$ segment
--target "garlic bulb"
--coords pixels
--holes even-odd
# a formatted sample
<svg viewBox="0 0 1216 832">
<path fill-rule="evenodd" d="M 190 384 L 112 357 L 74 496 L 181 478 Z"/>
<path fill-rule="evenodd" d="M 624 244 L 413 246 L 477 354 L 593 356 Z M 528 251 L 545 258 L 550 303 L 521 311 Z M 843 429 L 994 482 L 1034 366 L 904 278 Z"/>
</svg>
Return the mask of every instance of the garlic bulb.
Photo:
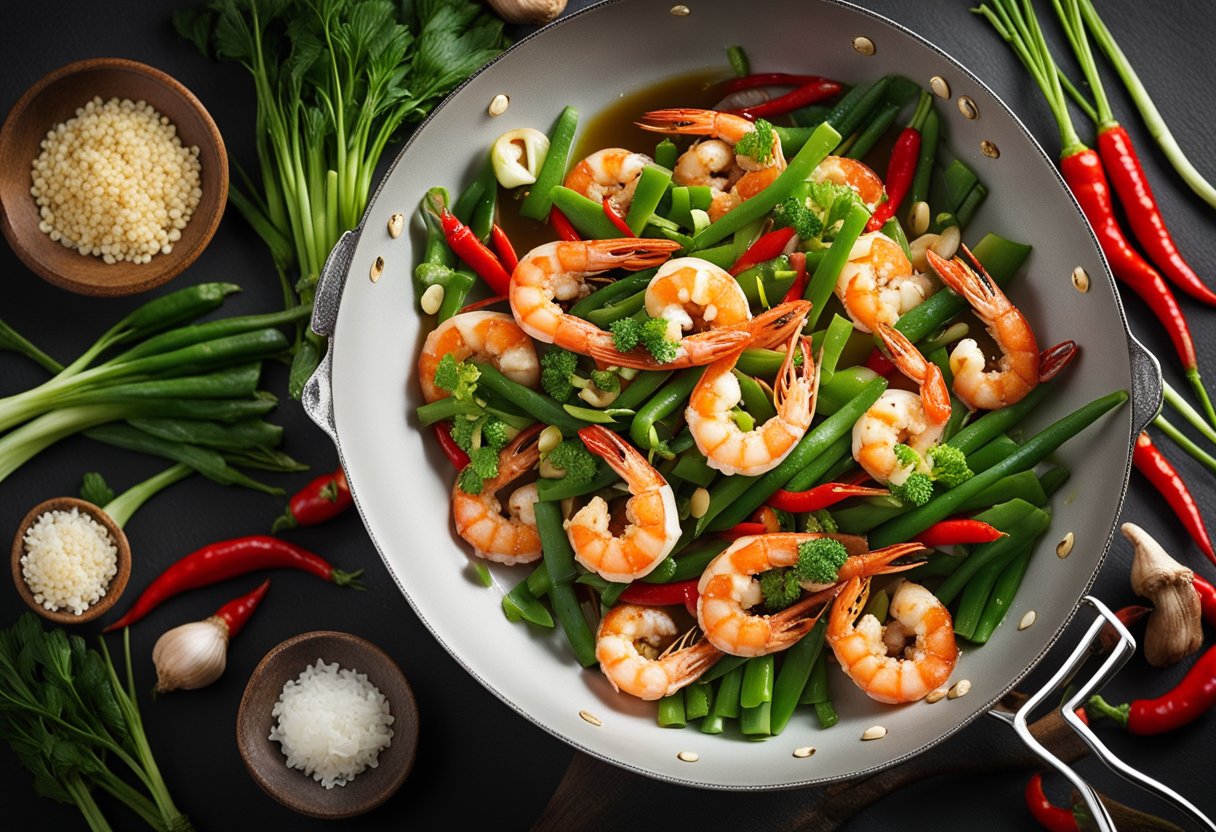
<svg viewBox="0 0 1216 832">
<path fill-rule="evenodd" d="M 228 625 L 217 615 L 204 620 L 191 622 L 174 628 L 164 633 L 157 641 L 151 653 L 158 677 L 156 692 L 166 692 L 179 689 L 192 690 L 207 686 L 220 678 L 226 666 L 226 654 L 229 632 Z"/>
<path fill-rule="evenodd" d="M 1154 608 L 1149 617 L 1144 640 L 1144 656 L 1153 667 L 1168 667 L 1201 648 L 1203 641 L 1200 599 L 1193 585 L 1193 572 L 1176 561 L 1143 529 L 1133 523 L 1123 523 L 1121 532 L 1134 545 L 1135 551 L 1131 569 L 1132 590 L 1139 596 L 1151 600 Z"/>
<path fill-rule="evenodd" d="M 544 24 L 556 19 L 566 7 L 568 0 L 487 0 L 488 4 L 503 20 L 509 23 Z"/>
</svg>

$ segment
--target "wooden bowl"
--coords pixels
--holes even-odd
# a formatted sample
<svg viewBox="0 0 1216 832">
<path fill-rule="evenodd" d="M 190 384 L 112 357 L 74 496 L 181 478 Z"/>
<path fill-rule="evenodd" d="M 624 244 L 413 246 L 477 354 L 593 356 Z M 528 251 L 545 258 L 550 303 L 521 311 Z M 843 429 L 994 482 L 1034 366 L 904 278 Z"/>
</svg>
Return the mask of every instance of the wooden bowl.
<svg viewBox="0 0 1216 832">
<path fill-rule="evenodd" d="M 332 631 L 313 631 L 290 638 L 269 651 L 251 674 L 239 706 L 236 729 L 238 749 L 253 779 L 272 797 L 294 811 L 313 817 L 332 819 L 351 817 L 375 809 L 399 789 L 412 768 L 417 748 L 418 713 L 411 687 L 393 660 L 372 643 L 348 633 Z M 393 719 L 391 744 L 379 754 L 376 767 L 365 769 L 343 786 L 327 789 L 301 770 L 288 767 L 279 743 L 268 738 L 275 721 L 272 710 L 286 684 L 319 659 L 365 674 L 388 700 Z"/>
<path fill-rule="evenodd" d="M 229 175 L 226 149 L 217 127 L 200 101 L 174 78 L 150 66 L 126 59 L 104 58 L 75 62 L 54 71 L 36 82 L 11 109 L 0 131 L 0 226 L 12 249 L 32 271 L 57 286 L 86 295 L 109 296 L 136 294 L 163 284 L 188 267 L 208 244 L 218 226 L 226 205 Z M 39 229 L 40 211 L 30 191 L 32 164 L 41 151 L 40 144 L 50 129 L 74 116 L 76 111 L 94 97 L 144 100 L 174 124 L 184 146 L 198 146 L 202 195 L 199 203 L 169 254 L 155 254 L 147 264 L 105 263 L 100 257 L 82 254 L 57 242 Z"/>
<path fill-rule="evenodd" d="M 33 507 L 20 522 L 12 544 L 11 564 L 13 579 L 19 595 L 30 608 L 46 619 L 59 624 L 81 624 L 96 619 L 113 607 L 124 591 L 131 573 L 131 552 L 127 538 L 111 517 L 93 503 L 73 497 L 57 497 L 45 501 Z M 117 572 L 111 580 L 104 595 L 79 615 L 66 611 L 55 611 L 47 609 L 37 602 L 22 573 L 21 558 L 25 554 L 24 537 L 27 530 L 43 514 L 50 511 L 70 511 L 73 507 L 90 516 L 108 530 L 117 548 Z"/>
</svg>

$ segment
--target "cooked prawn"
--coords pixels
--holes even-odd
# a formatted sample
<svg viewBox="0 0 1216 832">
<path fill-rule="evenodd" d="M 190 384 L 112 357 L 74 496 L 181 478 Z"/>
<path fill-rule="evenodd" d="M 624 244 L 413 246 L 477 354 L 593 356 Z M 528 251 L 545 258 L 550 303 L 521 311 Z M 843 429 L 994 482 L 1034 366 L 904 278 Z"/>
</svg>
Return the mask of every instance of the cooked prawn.
<svg viewBox="0 0 1216 832">
<path fill-rule="evenodd" d="M 595 653 L 601 669 L 615 689 L 646 700 L 655 700 L 669 695 L 696 680 L 724 654 L 703 638 L 687 645 L 676 639 L 679 629 L 670 615 L 661 608 L 624 604 L 618 604 L 604 616 L 598 628 Z"/>
<path fill-rule="evenodd" d="M 796 334 L 790 338 L 785 360 L 779 373 L 776 392 L 776 414 L 747 432 L 741 429 L 734 418 L 733 410 L 742 399 L 739 382 L 732 372 L 742 351 L 723 357 L 709 366 L 693 389 L 685 414 L 688 427 L 698 448 L 709 466 L 728 475 L 758 476 L 777 466 L 787 457 L 809 428 L 814 413 L 817 375 L 807 339 Z M 802 359 L 801 369 L 794 365 L 795 347 L 800 348 Z"/>
<path fill-rule="evenodd" d="M 529 563 L 541 558 L 541 546 L 532 509 L 536 499 L 535 485 L 524 486 L 513 493 L 509 500 L 510 517 L 504 516 L 497 492 L 529 471 L 539 462 L 540 454 L 536 440 L 542 426 L 536 425 L 519 434 L 500 451 L 498 476 L 484 481 L 480 494 L 468 494 L 457 485 L 453 487 L 452 501 L 453 517 L 458 535 L 472 545 L 476 556 L 506 564 Z"/>
<path fill-rule="evenodd" d="M 1018 402 L 1040 382 L 1040 353 L 1036 338 L 1024 315 L 1015 307 L 969 251 L 963 248 L 979 270 L 975 271 L 958 258 L 948 261 L 929 249 L 927 256 L 931 265 L 951 289 L 965 297 L 1002 353 L 995 370 L 987 370 L 987 358 L 974 339 L 963 339 L 953 350 L 950 357 L 950 367 L 954 375 L 953 392 L 972 409 L 995 410 Z"/>
<path fill-rule="evenodd" d="M 942 438 L 946 422 L 934 422 L 927 414 L 918 394 L 906 390 L 888 389 L 883 392 L 878 399 L 852 427 L 852 452 L 854 458 L 870 476 L 880 483 L 901 486 L 914 471 L 914 466 L 900 465 L 893 448 L 898 444 L 908 445 L 922 456 Z"/>
<path fill-rule="evenodd" d="M 881 232 L 871 232 L 860 236 L 850 252 L 849 259 L 839 274 L 835 291 L 856 328 L 864 332 L 874 332 L 879 324 L 893 325 L 900 316 L 919 305 L 937 289 L 931 277 L 914 272 L 911 263 L 899 245 Z"/>
<path fill-rule="evenodd" d="M 455 315 L 442 323 L 429 333 L 424 343 L 418 366 L 419 381 L 425 400 L 431 402 L 447 397 L 448 392 L 434 385 L 434 374 L 443 355 L 451 354 L 458 362 L 471 356 L 491 363 L 510 379 L 530 388 L 539 387 L 540 367 L 533 342 L 510 314 L 485 311 L 473 311 Z"/>
<path fill-rule="evenodd" d="M 846 185 L 853 189 L 872 212 L 882 199 L 885 192 L 883 181 L 870 167 L 859 161 L 846 157 L 829 155 L 812 172 L 812 180 L 818 182 L 828 181 L 838 185 Z"/>
<path fill-rule="evenodd" d="M 698 622 L 709 642 L 723 652 L 743 656 L 756 656 L 781 651 L 791 646 L 809 631 L 817 618 L 803 616 L 815 601 L 823 602 L 837 590 L 830 587 L 774 615 L 753 614 L 750 609 L 763 601 L 759 582 L 753 578 L 770 569 L 793 566 L 797 561 L 799 543 L 825 536 L 845 540 L 837 536 L 812 533 L 776 533 L 740 538 L 707 565 L 698 584 Z M 841 571 L 842 576 L 883 574 L 908 568 L 904 566 L 890 566 L 891 561 L 925 549 L 919 543 L 907 543 L 849 557 Z M 857 552 L 857 539 L 852 539 L 853 551 Z"/>
<path fill-rule="evenodd" d="M 749 302 L 738 281 L 725 270 L 705 260 L 694 257 L 685 257 L 670 260 L 663 264 L 648 285 L 645 295 L 645 309 L 651 318 L 664 318 L 672 324 L 669 328 L 674 340 L 679 340 L 687 332 L 718 328 L 746 322 L 751 318 Z"/>
<path fill-rule="evenodd" d="M 711 220 L 716 220 L 743 201 L 754 196 L 772 183 L 786 166 L 779 139 L 774 133 L 774 145 L 768 158 L 761 160 L 735 152 L 734 147 L 744 136 L 757 130 L 755 124 L 742 116 L 717 111 L 691 108 L 675 108 L 646 112 L 637 124 L 647 131 L 708 137 L 680 155 L 672 177 L 679 185 L 706 185 L 714 189 L 713 200 L 709 213 Z"/>
<path fill-rule="evenodd" d="M 879 324 L 878 333 L 889 353 L 895 366 L 904 375 L 918 385 L 924 412 L 932 423 L 943 424 L 949 420 L 951 413 L 949 390 L 942 371 L 936 364 L 927 360 L 902 332 L 886 324 Z"/>
<path fill-rule="evenodd" d="M 616 349 L 611 333 L 586 320 L 565 313 L 559 302 L 575 300 L 589 294 L 590 288 L 584 280 L 589 275 L 620 267 L 633 271 L 660 266 L 681 245 L 669 240 L 625 238 L 612 240 L 562 241 L 547 243 L 532 250 L 520 260 L 511 277 L 509 299 L 515 319 L 524 332 L 539 340 L 619 366 L 652 369 L 657 365 L 653 358 L 639 350 L 624 354 Z M 662 365 L 671 369 L 709 363 L 739 347 L 747 340 L 748 333 L 740 331 L 714 330 L 681 340 L 675 361 Z"/>
<path fill-rule="evenodd" d="M 892 620 L 885 626 L 870 614 L 856 621 L 869 596 L 869 581 L 855 577 L 847 583 L 835 601 L 826 631 L 826 639 L 845 673 L 870 697 L 880 702 L 895 704 L 916 701 L 947 681 L 957 662 L 959 651 L 956 645 L 950 613 L 934 594 L 918 584 L 903 581 L 891 599 L 889 609 Z M 913 642 L 899 649 L 909 637 L 914 637 Z M 892 648 L 904 655 L 888 655 Z"/>
<path fill-rule="evenodd" d="M 625 481 L 631 495 L 626 505 L 627 524 L 620 535 L 614 535 L 609 528 L 611 518 L 607 503 L 599 496 L 594 497 L 564 524 L 576 558 L 583 566 L 611 581 L 626 582 L 646 576 L 671 552 L 680 536 L 681 529 L 672 488 L 638 450 L 601 426 L 592 425 L 579 430 L 579 436 L 590 451 L 599 456 Z"/>
<path fill-rule="evenodd" d="M 577 163 L 566 176 L 563 185 L 601 204 L 607 197 L 618 213 L 624 216 L 628 212 L 641 173 L 652 160 L 649 156 L 622 148 L 611 147 L 596 151 Z"/>
</svg>

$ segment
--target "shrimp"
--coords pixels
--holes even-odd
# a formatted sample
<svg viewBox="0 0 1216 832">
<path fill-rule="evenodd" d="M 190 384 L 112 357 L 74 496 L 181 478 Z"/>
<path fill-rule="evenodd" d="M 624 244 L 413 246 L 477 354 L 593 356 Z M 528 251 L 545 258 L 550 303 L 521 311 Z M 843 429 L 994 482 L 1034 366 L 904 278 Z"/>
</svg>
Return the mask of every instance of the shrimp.
<svg viewBox="0 0 1216 832">
<path fill-rule="evenodd" d="M 995 370 L 987 370 L 987 358 L 974 339 L 963 339 L 953 350 L 950 357 L 950 367 L 954 375 L 953 392 L 971 409 L 995 410 L 1018 402 L 1040 382 L 1040 351 L 1034 334 L 1028 322 L 966 248 L 963 249 L 979 269 L 978 273 L 967 266 L 961 259 L 945 260 L 930 249 L 927 254 L 930 264 L 950 288 L 965 298 L 987 329 L 1002 354 Z"/>
<path fill-rule="evenodd" d="M 743 431 L 734 420 L 733 410 L 742 399 L 739 384 L 732 371 L 742 351 L 726 356 L 708 367 L 694 388 L 685 415 L 689 430 L 709 466 L 728 475 L 758 476 L 774 468 L 786 458 L 806 432 L 814 415 L 818 378 L 807 340 L 796 333 L 790 338 L 785 360 L 779 373 L 776 394 L 776 414 L 750 431 Z M 794 364 L 795 346 L 800 347 L 803 362 L 800 371 Z"/>
<path fill-rule="evenodd" d="M 873 170 L 863 163 L 850 158 L 829 155 L 812 172 L 811 179 L 816 182 L 828 181 L 838 185 L 845 185 L 853 189 L 872 213 L 881 200 L 885 192 L 883 181 Z"/>
<path fill-rule="evenodd" d="M 919 386 L 922 408 L 932 424 L 944 424 L 949 420 L 951 413 L 949 390 L 941 369 L 935 364 L 927 360 L 902 332 L 885 324 L 879 324 L 878 333 L 891 356 L 896 368 Z"/>
<path fill-rule="evenodd" d="M 502 515 L 502 506 L 495 493 L 529 471 L 539 462 L 540 454 L 536 440 L 542 426 L 536 425 L 519 434 L 499 452 L 499 475 L 485 481 L 480 494 L 468 494 L 457 485 L 453 487 L 452 506 L 457 535 L 473 546 L 474 552 L 478 557 L 505 564 L 530 563 L 540 558 L 542 550 L 533 512 L 536 495 L 535 485 L 526 485 L 515 491 L 509 499 L 510 517 Z"/>
<path fill-rule="evenodd" d="M 776 533 L 739 538 L 707 566 L 698 583 L 698 622 L 709 642 L 725 653 L 743 656 L 758 656 L 787 649 L 809 631 L 817 618 L 801 616 L 816 602 L 820 602 L 836 593 L 835 587 L 829 587 L 774 615 L 754 615 L 749 609 L 762 602 L 760 584 L 752 578 L 770 569 L 791 566 L 797 562 L 799 543 L 826 536 L 840 539 L 857 552 L 859 539 L 813 533 Z M 905 543 L 863 554 L 853 554 L 841 569 L 842 576 L 885 574 L 906 569 L 911 565 L 891 566 L 891 561 L 925 549 L 919 543 Z"/>
<path fill-rule="evenodd" d="M 898 443 L 907 445 L 924 457 L 929 448 L 938 443 L 944 432 L 945 422 L 934 422 L 928 417 L 919 394 L 904 390 L 888 389 L 883 392 L 878 399 L 853 426 L 852 439 L 852 456 L 872 478 L 880 483 L 901 486 L 914 471 L 914 466 L 901 465 L 895 454 L 894 448 Z"/>
<path fill-rule="evenodd" d="M 652 357 L 639 351 L 623 353 L 616 349 L 611 333 L 586 320 L 565 313 L 559 302 L 574 300 L 591 292 L 583 278 L 618 267 L 635 271 L 658 266 L 681 246 L 669 240 L 627 238 L 613 240 L 561 241 L 545 244 L 532 250 L 520 260 L 511 277 L 509 299 L 515 319 L 524 332 L 536 339 L 619 366 L 653 369 L 657 366 Z M 707 364 L 743 345 L 749 337 L 746 331 L 721 329 L 698 334 L 682 340 L 674 360 L 661 366 L 672 369 Z"/>
<path fill-rule="evenodd" d="M 683 645 L 683 639 L 674 640 L 679 630 L 671 616 L 664 609 L 620 603 L 604 616 L 598 628 L 595 653 L 601 669 L 615 689 L 646 700 L 655 700 L 669 695 L 696 680 L 724 655 L 704 639 L 700 639 L 690 645 Z"/>
<path fill-rule="evenodd" d="M 694 257 L 672 259 L 663 264 L 648 285 L 645 295 L 646 312 L 653 318 L 663 318 L 669 321 L 674 340 L 679 340 L 684 332 L 722 327 L 746 322 L 751 319 L 749 302 L 739 283 L 725 270 L 707 261 Z"/>
<path fill-rule="evenodd" d="M 621 148 L 612 147 L 599 150 L 579 161 L 566 176 L 563 185 L 599 203 L 607 198 L 618 213 L 623 216 L 628 212 L 641 173 L 652 160 L 649 156 Z"/>
<path fill-rule="evenodd" d="M 826 638 L 842 668 L 852 681 L 874 700 L 890 704 L 917 701 L 947 681 L 957 662 L 959 654 L 954 635 L 952 618 L 944 605 L 929 591 L 918 584 L 906 581 L 900 584 L 890 601 L 891 621 L 885 626 L 870 614 L 855 622 L 869 597 L 869 581 L 854 577 L 845 586 L 834 603 L 826 632 Z M 914 635 L 914 641 L 902 649 L 903 657 L 888 655 L 891 644 L 897 648 Z"/>
<path fill-rule="evenodd" d="M 894 325 L 899 317 L 917 306 L 936 291 L 936 284 L 929 276 L 915 273 L 909 260 L 899 245 L 881 232 L 871 232 L 860 236 L 850 252 L 849 259 L 839 274 L 835 291 L 856 328 L 864 332 L 874 332 L 880 324 Z"/>
<path fill-rule="evenodd" d="M 638 450 L 601 426 L 592 425 L 579 430 L 579 436 L 590 451 L 599 456 L 624 480 L 632 495 L 626 505 L 627 525 L 618 537 L 608 529 L 611 519 L 607 503 L 597 495 L 564 523 L 576 559 L 584 566 L 610 581 L 628 582 L 649 574 L 672 550 L 682 533 L 672 488 Z"/>
<path fill-rule="evenodd" d="M 440 360 L 449 353 L 459 362 L 471 356 L 491 363 L 510 379 L 530 388 L 538 388 L 540 378 L 540 366 L 532 340 L 508 313 L 474 311 L 455 315 L 437 326 L 426 338 L 418 364 L 419 381 L 425 400 L 431 402 L 447 397 L 448 392 L 434 385 L 434 376 Z"/>
<path fill-rule="evenodd" d="M 710 110 L 687 108 L 675 108 L 646 112 L 637 124 L 643 129 L 655 132 L 709 137 L 707 141 L 700 142 L 680 156 L 672 177 L 679 185 L 707 185 L 715 190 L 709 214 L 711 220 L 716 220 L 743 201 L 754 196 L 772 183 L 786 166 L 779 139 L 774 132 L 771 152 L 763 160 L 734 152 L 734 146 L 746 135 L 756 130 L 755 124 L 742 116 Z"/>
</svg>

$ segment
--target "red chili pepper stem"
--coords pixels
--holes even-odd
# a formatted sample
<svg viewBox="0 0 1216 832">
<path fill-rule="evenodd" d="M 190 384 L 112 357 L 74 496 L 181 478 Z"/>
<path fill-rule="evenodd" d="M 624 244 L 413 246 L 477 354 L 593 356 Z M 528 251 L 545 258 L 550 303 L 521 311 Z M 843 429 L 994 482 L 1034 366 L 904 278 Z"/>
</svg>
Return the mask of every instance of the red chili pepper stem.
<svg viewBox="0 0 1216 832">
<path fill-rule="evenodd" d="M 226 627 L 228 638 L 233 638 L 242 630 L 268 590 L 270 583 L 269 578 L 251 592 L 225 604 L 215 613 L 214 617 L 222 621 Z"/>
<path fill-rule="evenodd" d="M 1058 807 L 1050 802 L 1043 791 L 1042 778 L 1041 774 L 1036 773 L 1031 778 L 1026 787 L 1024 795 L 1025 802 L 1029 811 L 1039 825 L 1051 832 L 1075 832 L 1079 828 L 1076 819 L 1071 810 Z"/>
<path fill-rule="evenodd" d="M 1152 441 L 1147 432 L 1142 432 L 1137 439 L 1133 454 L 1133 462 L 1136 469 L 1147 478 L 1154 487 L 1165 499 L 1197 545 L 1210 561 L 1216 565 L 1216 555 L 1198 505 L 1180 474 Z"/>
</svg>

